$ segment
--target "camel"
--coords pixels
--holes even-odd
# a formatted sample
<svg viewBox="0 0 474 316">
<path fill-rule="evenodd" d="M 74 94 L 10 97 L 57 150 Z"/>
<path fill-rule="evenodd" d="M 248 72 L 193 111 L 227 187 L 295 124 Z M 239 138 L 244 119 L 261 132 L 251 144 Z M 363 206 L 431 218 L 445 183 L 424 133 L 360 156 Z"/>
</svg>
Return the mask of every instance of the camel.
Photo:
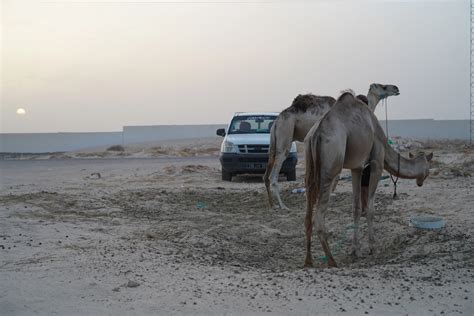
<svg viewBox="0 0 474 316">
<path fill-rule="evenodd" d="M 373 212 L 374 208 L 374 196 L 383 168 L 402 178 L 415 179 L 418 186 L 422 186 L 424 181 L 429 174 L 429 162 L 434 154 L 427 155 L 423 153 L 411 160 L 402 157 L 388 145 L 386 137 L 374 113 L 351 93 L 344 93 L 338 99 L 331 109 L 324 117 L 317 126 L 310 131 L 305 139 L 306 176 L 305 180 L 307 201 L 307 212 L 305 220 L 306 250 L 305 267 L 313 267 L 313 261 L 311 253 L 311 238 L 313 226 L 313 219 L 316 224 L 316 230 L 330 267 L 337 266 L 329 248 L 325 223 L 325 215 L 327 208 L 332 184 L 343 168 L 352 170 L 354 230 L 352 244 L 352 255 L 356 258 L 360 256 L 360 244 L 358 234 L 361 211 L 361 175 L 365 165 L 370 162 L 371 168 L 368 195 L 367 220 L 368 224 L 369 246 L 371 254 L 374 249 Z M 313 209 L 316 204 L 313 217 Z"/>
<path fill-rule="evenodd" d="M 283 209 L 288 209 L 281 199 L 278 184 L 278 177 L 283 164 L 289 152 L 293 141 L 298 141 L 303 142 L 305 137 L 310 129 L 329 111 L 336 100 L 329 96 L 318 96 L 308 94 L 304 95 L 298 95 L 294 100 L 291 106 L 281 112 L 272 126 L 270 133 L 270 143 L 269 158 L 265 174 L 263 178 L 265 184 L 269 202 L 271 208 L 274 208 L 273 195 L 278 201 L 279 207 Z M 373 112 L 377 105 L 382 99 L 399 94 L 399 88 L 393 85 L 384 85 L 375 83 L 370 85 L 367 97 L 369 107 Z M 365 96 L 360 95 L 359 98 L 363 100 Z"/>
</svg>

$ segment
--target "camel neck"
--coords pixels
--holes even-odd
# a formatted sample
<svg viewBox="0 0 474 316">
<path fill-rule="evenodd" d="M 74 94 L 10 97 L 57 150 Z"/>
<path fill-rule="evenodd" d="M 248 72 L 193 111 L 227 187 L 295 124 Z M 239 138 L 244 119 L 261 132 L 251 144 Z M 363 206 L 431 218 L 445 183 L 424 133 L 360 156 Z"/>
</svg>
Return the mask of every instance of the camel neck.
<svg viewBox="0 0 474 316">
<path fill-rule="evenodd" d="M 368 102 L 368 106 L 372 112 L 374 112 L 377 105 L 380 101 L 380 98 L 376 95 L 370 92 L 369 92 L 367 96 Z"/>
<path fill-rule="evenodd" d="M 403 157 L 390 146 L 391 145 L 385 144 L 385 160 L 384 158 L 385 169 L 391 174 L 402 178 L 409 179 L 414 179 L 420 177 L 424 171 L 421 164 L 415 160 L 410 160 Z"/>
</svg>

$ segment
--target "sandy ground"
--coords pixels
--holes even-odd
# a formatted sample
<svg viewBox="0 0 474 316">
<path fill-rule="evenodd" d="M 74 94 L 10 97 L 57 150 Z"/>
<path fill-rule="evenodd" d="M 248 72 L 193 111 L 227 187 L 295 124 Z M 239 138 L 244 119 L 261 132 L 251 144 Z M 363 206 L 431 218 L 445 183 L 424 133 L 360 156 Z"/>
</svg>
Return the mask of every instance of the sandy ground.
<svg viewBox="0 0 474 316">
<path fill-rule="evenodd" d="M 269 210 L 260 176 L 238 176 L 230 183 L 220 181 L 220 164 L 214 154 L 218 139 L 199 149 L 194 142 L 129 149 L 123 152 L 156 152 L 151 159 L 135 159 L 136 155 L 112 155 L 114 159 L 92 159 L 102 155 L 89 155 L 85 152 L 68 154 L 90 159 L 67 159 L 63 156 L 46 159 L 1 161 L 0 232 L 0 315 L 57 314 L 257 314 L 261 313 L 292 314 L 397 315 L 474 314 L 474 238 L 473 151 L 459 144 L 402 144 L 403 148 L 431 146 L 435 152 L 432 174 L 420 189 L 413 181 L 399 180 L 399 199 L 392 200 L 393 188 L 387 179 L 380 182 L 376 202 L 375 230 L 377 252 L 368 255 L 366 222 L 363 218 L 361 228 L 363 258 L 353 262 L 350 255 L 351 222 L 351 181 L 341 180 L 333 197 L 326 222 L 330 232 L 330 243 L 340 268 L 327 269 L 316 236 L 313 251 L 318 263 L 314 269 L 303 270 L 305 195 L 291 193 L 292 189 L 303 186 L 304 164 L 299 162 L 296 182 L 281 181 L 283 197 L 290 210 Z M 409 217 L 418 214 L 442 215 L 447 226 L 439 231 L 421 231 L 408 226 Z M 165 151 L 156 155 L 158 147 Z M 183 151 L 193 154 L 179 155 Z"/>
</svg>

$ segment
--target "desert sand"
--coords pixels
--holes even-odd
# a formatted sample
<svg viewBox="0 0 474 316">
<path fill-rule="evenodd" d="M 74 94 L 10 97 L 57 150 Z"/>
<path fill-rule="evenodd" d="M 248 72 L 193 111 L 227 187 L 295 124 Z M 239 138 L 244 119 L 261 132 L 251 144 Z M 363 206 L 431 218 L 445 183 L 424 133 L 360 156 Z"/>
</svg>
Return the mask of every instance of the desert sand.
<svg viewBox="0 0 474 316">
<path fill-rule="evenodd" d="M 238 176 L 231 182 L 221 182 L 217 156 L 221 137 L 197 141 L 185 140 L 128 146 L 117 151 L 98 148 L 68 153 L 22 156 L 0 162 L 0 315 L 58 314 L 62 315 L 147 314 L 272 314 L 411 315 L 474 315 L 474 193 L 474 151 L 462 142 L 426 142 L 396 139 L 394 146 L 407 156 L 407 150 L 434 151 L 435 155 L 430 175 L 421 188 L 412 180 L 399 180 L 397 200 L 392 199 L 393 187 L 388 178 L 380 182 L 375 203 L 376 253 L 368 255 L 366 220 L 362 219 L 361 232 L 363 257 L 354 262 L 350 256 L 351 232 L 351 183 L 345 170 L 331 199 L 326 224 L 330 232 L 330 245 L 340 268 L 327 269 L 316 234 L 312 248 L 318 264 L 314 269 L 303 269 L 305 195 L 291 193 L 292 189 L 304 186 L 304 162 L 300 159 L 295 182 L 280 181 L 282 197 L 291 210 L 269 210 L 260 176 Z M 427 231 L 409 227 L 409 217 L 422 214 L 442 216 L 447 224 L 442 230 Z"/>
</svg>

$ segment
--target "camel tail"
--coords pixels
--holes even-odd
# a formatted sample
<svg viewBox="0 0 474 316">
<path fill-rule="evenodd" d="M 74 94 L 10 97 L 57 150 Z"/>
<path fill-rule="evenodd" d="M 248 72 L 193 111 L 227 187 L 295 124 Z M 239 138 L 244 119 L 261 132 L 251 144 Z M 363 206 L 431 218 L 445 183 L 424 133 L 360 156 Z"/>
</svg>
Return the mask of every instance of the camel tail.
<svg viewBox="0 0 474 316">
<path fill-rule="evenodd" d="M 320 178 L 321 166 L 319 156 L 319 146 L 318 141 L 319 137 L 317 135 L 308 138 L 306 143 L 305 150 L 306 171 L 305 180 L 306 190 L 307 204 L 308 210 L 313 210 L 314 205 L 317 201 L 319 195 L 320 187 Z"/>
</svg>

